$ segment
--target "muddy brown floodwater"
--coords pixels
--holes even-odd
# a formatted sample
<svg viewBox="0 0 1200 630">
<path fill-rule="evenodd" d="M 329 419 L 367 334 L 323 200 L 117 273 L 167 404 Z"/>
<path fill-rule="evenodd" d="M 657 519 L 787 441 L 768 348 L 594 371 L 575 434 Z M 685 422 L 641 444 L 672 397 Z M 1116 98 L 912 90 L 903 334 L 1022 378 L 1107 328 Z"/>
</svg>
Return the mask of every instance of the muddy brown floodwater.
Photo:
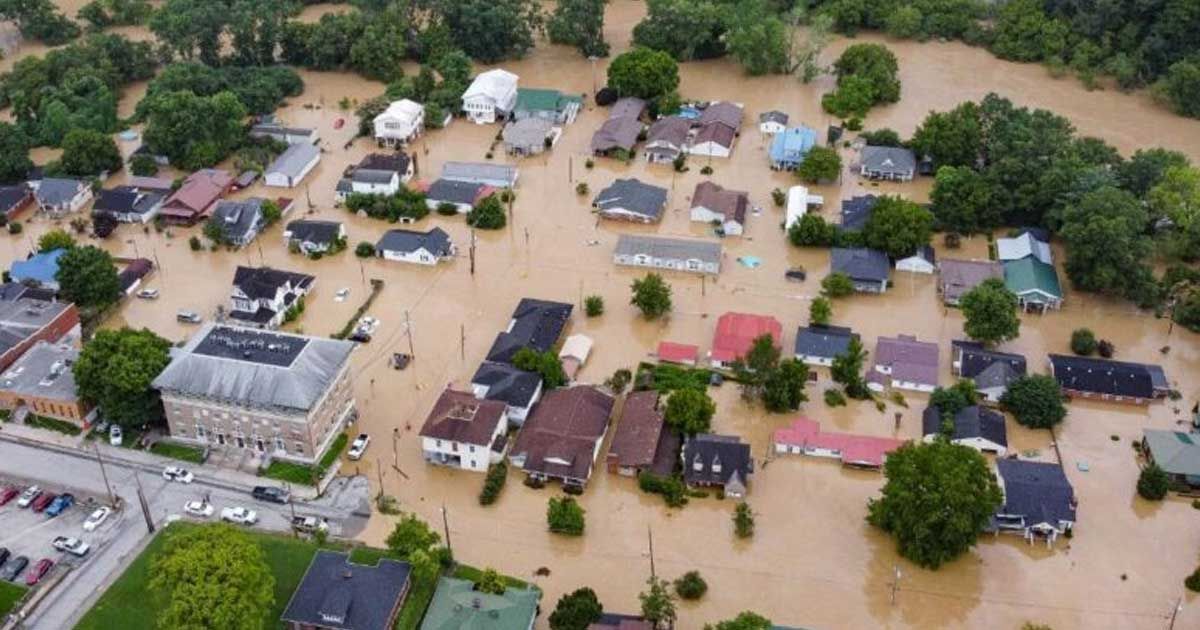
<svg viewBox="0 0 1200 630">
<path fill-rule="evenodd" d="M 462 259 L 431 269 L 354 258 L 351 251 L 315 262 L 288 254 L 277 226 L 240 252 L 191 252 L 186 239 L 200 229 L 175 229 L 164 235 L 125 225 L 101 245 L 119 255 L 155 257 L 161 269 L 147 284 L 163 291 L 159 301 L 129 300 L 106 326 L 145 326 L 176 341 L 195 330 L 174 321 L 177 308 L 195 309 L 209 317 L 225 301 L 236 264 L 265 264 L 316 274 L 318 284 L 296 329 L 323 336 L 339 329 L 366 294 L 368 278 L 387 282 L 371 313 L 383 321 L 375 340 L 354 352 L 362 429 L 376 436 L 366 460 L 348 467 L 384 481 L 385 491 L 434 524 L 445 507 L 456 557 L 535 581 L 546 591 L 545 610 L 578 585 L 592 586 L 611 611 L 634 612 L 649 569 L 647 530 L 653 530 L 656 571 L 667 578 L 698 568 L 712 586 L 702 602 L 680 604 L 680 627 L 691 629 L 749 608 L 783 624 L 819 628 L 1016 628 L 1027 619 L 1066 628 L 1161 628 L 1182 596 L 1177 628 L 1200 628 L 1200 605 L 1181 583 L 1200 561 L 1199 513 L 1175 497 L 1155 506 L 1135 497 L 1136 465 L 1129 446 L 1145 427 L 1168 428 L 1184 420 L 1200 365 L 1197 336 L 1118 302 L 1070 291 L 1062 312 L 1022 318 L 1021 337 L 1005 347 L 1028 355 L 1033 370 L 1044 371 L 1046 352 L 1065 350 L 1071 329 L 1086 325 L 1114 342 L 1122 359 L 1162 362 L 1185 400 L 1138 408 L 1075 402 L 1057 435 L 1066 471 L 1080 500 L 1077 534 L 1050 551 L 1009 538 L 983 538 L 974 550 L 934 573 L 897 558 L 892 541 L 865 524 L 866 504 L 883 483 L 880 474 L 846 470 L 826 461 L 785 458 L 760 467 L 748 500 L 757 515 L 757 532 L 749 542 L 734 539 L 729 501 L 695 500 L 683 510 L 668 510 L 629 480 L 597 472 L 581 502 L 587 510 L 587 535 L 575 540 L 546 532 L 545 502 L 557 489 L 530 490 L 514 474 L 497 505 L 484 509 L 476 501 L 483 477 L 424 465 L 416 433 L 438 392 L 448 383 L 465 385 L 519 298 L 530 296 L 580 303 L 583 295 L 603 295 L 607 313 L 591 320 L 576 313 L 570 329 L 595 338 L 594 354 L 578 378 L 599 383 L 618 368 L 635 366 L 664 338 L 709 347 L 716 317 L 729 309 L 774 315 L 785 324 L 784 345 L 789 348 L 828 267 L 827 251 L 789 248 L 781 231 L 782 212 L 771 205 L 769 192 L 794 180 L 766 168 L 765 143 L 755 127 L 758 112 L 778 108 L 817 130 L 834 121 L 820 111 L 819 97 L 832 83 L 827 77 L 807 86 L 785 77 L 748 78 L 728 60 L 683 64 L 681 92 L 688 98 L 737 100 L 747 104 L 745 129 L 730 160 L 712 159 L 713 182 L 748 191 L 763 211 L 750 217 L 745 237 L 726 239 L 724 270 L 716 281 L 671 274 L 676 310 L 662 322 L 644 322 L 628 304 L 629 284 L 639 274 L 612 266 L 610 255 L 619 232 L 704 235 L 706 228 L 687 221 L 688 199 L 706 159 L 694 159 L 684 175 L 663 167 L 598 160 L 594 169 L 584 169 L 588 142 L 605 113 L 588 106 L 550 155 L 520 161 L 521 179 L 511 223 L 505 231 L 479 234 L 477 273 Z M 1129 154 L 1139 147 L 1166 146 L 1200 159 L 1200 125 L 1157 108 L 1145 95 L 1085 91 L 1076 81 L 1051 79 L 1041 67 L 1007 63 L 963 44 L 887 42 L 900 59 L 904 93 L 900 103 L 873 111 L 866 125 L 910 133 L 926 113 L 995 91 L 1021 104 L 1050 108 Z M 307 91 L 279 112 L 288 123 L 320 128 L 324 161 L 293 194 L 298 208 L 285 221 L 306 214 L 345 221 L 351 245 L 374 240 L 390 226 L 333 208 L 333 188 L 341 170 L 374 148 L 367 139 L 342 149 L 356 128 L 353 116 L 336 105 L 345 96 L 359 101 L 380 94 L 383 86 L 346 73 L 302 72 Z M 949 341 L 961 336 L 962 316 L 940 306 L 933 278 L 896 273 L 894 289 L 884 296 L 837 300 L 834 319 L 862 334 L 869 350 L 880 334 L 910 333 L 941 344 L 943 383 L 949 383 Z M 669 188 L 669 209 L 661 226 L 642 228 L 597 221 L 573 188 L 582 180 L 595 192 L 616 177 L 633 175 Z M 910 394 L 907 408 L 854 404 L 831 411 L 820 400 L 829 376 L 823 370 L 802 413 L 840 430 L 916 438 L 926 396 Z M 583 93 L 604 82 L 605 60 L 592 66 L 573 50 L 543 43 L 525 59 L 502 65 L 520 75 L 522 85 Z M 498 128 L 459 122 L 429 133 L 414 146 L 422 177 L 434 176 L 446 160 L 482 160 Z M 742 435 L 762 464 L 771 432 L 791 420 L 742 403 L 731 385 L 712 390 L 718 404 L 716 430 Z M 815 187 L 832 218 L 840 199 L 869 189 L 927 199 L 929 181 L 882 187 L 861 184 L 847 172 L 840 185 Z M 606 36 L 619 53 L 645 9 L 641 2 L 615 0 L 608 5 Z M 1009 423 L 1010 441 L 1029 456 L 1054 460 L 1051 436 Z M 30 217 L 25 235 L 0 238 L 3 260 L 24 257 L 51 221 Z M 433 215 L 417 227 L 442 226 L 462 246 L 470 237 L 463 220 Z M 417 359 L 406 372 L 391 371 L 385 359 L 407 346 L 410 329 Z M 395 519 L 376 515 L 362 537 L 381 544 Z M 986 257 L 986 243 L 977 237 L 946 257 Z M 787 283 L 782 272 L 798 264 L 810 270 L 807 284 Z M 130 113 L 146 86 L 127 88 L 120 111 Z M 763 266 L 749 270 L 735 261 L 742 254 L 761 257 Z M 902 573 L 894 604 L 890 601 L 895 568 Z M 337 7 L 307 7 L 305 20 Z M 839 39 L 825 55 L 831 60 L 848 42 Z M 340 287 L 352 290 L 345 303 L 333 300 Z M 893 432 L 892 414 L 902 413 L 900 430 Z M 270 194 L 257 187 L 235 196 Z M 27 44 L 20 55 L 43 51 Z"/>
</svg>

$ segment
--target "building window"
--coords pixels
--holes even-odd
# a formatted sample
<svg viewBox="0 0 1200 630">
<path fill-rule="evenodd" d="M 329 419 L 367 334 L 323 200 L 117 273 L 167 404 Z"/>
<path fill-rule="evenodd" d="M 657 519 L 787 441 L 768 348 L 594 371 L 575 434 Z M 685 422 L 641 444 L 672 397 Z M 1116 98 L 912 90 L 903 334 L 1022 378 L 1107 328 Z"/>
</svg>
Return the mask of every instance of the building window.
<svg viewBox="0 0 1200 630">
<path fill-rule="evenodd" d="M 304 450 L 304 446 L 302 443 L 297 441 L 294 446 L 295 446 L 295 450 L 297 454 L 303 455 L 305 451 Z"/>
<path fill-rule="evenodd" d="M 474 453 L 476 452 L 476 448 L 474 445 L 470 445 L 469 447 L 469 451 L 470 453 Z"/>
</svg>

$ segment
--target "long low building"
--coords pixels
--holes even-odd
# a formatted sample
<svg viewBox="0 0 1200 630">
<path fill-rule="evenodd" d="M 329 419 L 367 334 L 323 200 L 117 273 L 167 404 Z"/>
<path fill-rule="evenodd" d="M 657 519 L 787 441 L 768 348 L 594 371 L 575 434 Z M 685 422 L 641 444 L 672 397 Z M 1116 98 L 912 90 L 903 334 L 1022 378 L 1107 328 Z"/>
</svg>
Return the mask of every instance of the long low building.
<svg viewBox="0 0 1200 630">
<path fill-rule="evenodd" d="M 620 235 L 614 254 L 614 263 L 620 265 L 633 266 L 698 273 L 719 274 L 722 257 L 722 248 L 719 242 L 688 239 L 632 235 Z"/>
<path fill-rule="evenodd" d="M 1154 399 L 1168 396 L 1170 388 L 1162 366 L 1076 356 L 1051 354 L 1048 359 L 1051 373 L 1066 395 L 1132 404 L 1147 404 Z"/>
<path fill-rule="evenodd" d="M 208 323 L 182 348 L 174 352 L 172 361 L 152 383 L 161 393 L 170 433 L 174 439 L 219 449 L 251 449 L 259 458 L 314 463 L 322 456 L 356 411 L 349 363 L 353 342 L 244 328 Z"/>
</svg>

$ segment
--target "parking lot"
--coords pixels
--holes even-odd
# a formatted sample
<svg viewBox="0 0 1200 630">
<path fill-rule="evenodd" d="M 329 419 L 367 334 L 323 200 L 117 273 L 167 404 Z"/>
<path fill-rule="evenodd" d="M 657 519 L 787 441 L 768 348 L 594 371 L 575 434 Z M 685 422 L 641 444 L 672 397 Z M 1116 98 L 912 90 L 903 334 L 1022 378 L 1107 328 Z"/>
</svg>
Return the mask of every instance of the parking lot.
<svg viewBox="0 0 1200 630">
<path fill-rule="evenodd" d="M 95 531 L 85 532 L 83 526 L 89 515 L 102 504 L 101 498 L 79 489 L 38 483 L 44 494 L 57 495 L 70 492 L 75 498 L 75 503 L 53 518 L 44 512 L 37 513 L 30 507 L 20 508 L 17 496 L 0 508 L 0 547 L 9 550 L 9 558 L 0 568 L 0 575 L 7 577 L 7 572 L 20 557 L 28 558 L 28 565 L 10 580 L 21 585 L 38 562 L 47 558 L 54 562 L 54 566 L 38 583 L 44 584 L 67 567 L 75 567 L 87 560 L 87 556 L 81 558 L 55 549 L 51 542 L 58 536 L 78 538 L 89 544 L 93 550 L 104 543 L 125 515 L 115 510 Z M 6 477 L 0 479 L 0 487 L 13 486 L 23 491 L 35 483 L 29 480 Z"/>
</svg>

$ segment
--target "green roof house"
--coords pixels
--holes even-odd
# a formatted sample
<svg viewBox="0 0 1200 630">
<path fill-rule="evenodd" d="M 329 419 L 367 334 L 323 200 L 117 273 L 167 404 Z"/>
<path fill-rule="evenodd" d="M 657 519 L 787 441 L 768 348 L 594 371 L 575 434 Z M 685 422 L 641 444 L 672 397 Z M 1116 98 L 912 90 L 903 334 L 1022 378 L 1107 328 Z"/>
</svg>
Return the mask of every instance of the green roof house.
<svg viewBox="0 0 1200 630">
<path fill-rule="evenodd" d="M 578 96 L 566 95 L 557 90 L 547 89 L 541 89 L 519 88 L 513 113 L 514 119 L 518 121 L 528 118 L 540 118 L 559 125 L 573 122 L 582 106 L 582 98 Z"/>
<path fill-rule="evenodd" d="M 1177 431 L 1145 429 L 1142 443 L 1143 451 L 1151 462 L 1155 463 L 1167 473 L 1176 489 L 1185 490 L 1193 490 L 1200 489 L 1200 433 L 1186 433 Z"/>
<path fill-rule="evenodd" d="M 1048 309 L 1059 309 L 1064 299 L 1056 271 L 1054 267 L 1031 256 L 1020 259 L 1004 262 L 1004 275 L 1006 287 L 1017 296 L 1019 303 L 1026 312 L 1032 310 L 1043 312 Z"/>
<path fill-rule="evenodd" d="M 538 614 L 541 592 L 535 589 L 508 588 L 502 596 L 475 591 L 473 581 L 442 577 L 421 625 L 421 630 L 531 630 Z"/>
</svg>

